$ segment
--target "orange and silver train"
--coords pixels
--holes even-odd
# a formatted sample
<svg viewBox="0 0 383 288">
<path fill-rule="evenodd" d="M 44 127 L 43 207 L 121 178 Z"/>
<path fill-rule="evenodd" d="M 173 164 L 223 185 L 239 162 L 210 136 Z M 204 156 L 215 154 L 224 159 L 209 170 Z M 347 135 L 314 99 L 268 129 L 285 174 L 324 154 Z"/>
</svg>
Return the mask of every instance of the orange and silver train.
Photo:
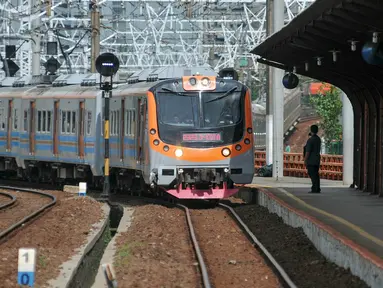
<svg viewBox="0 0 383 288">
<path fill-rule="evenodd" d="M 238 192 L 234 185 L 251 183 L 254 175 L 254 152 L 250 90 L 246 86 L 235 80 L 235 70 L 223 70 L 218 74 L 208 68 L 200 67 L 187 68 L 181 67 L 165 67 L 158 69 L 148 69 L 132 75 L 126 83 L 115 84 L 110 101 L 110 166 L 111 188 L 125 191 L 138 191 L 148 185 L 155 194 L 165 192 L 182 199 L 222 199 Z M 96 75 L 84 76 L 82 80 L 72 80 L 82 75 L 64 75 L 57 78 L 52 84 L 32 86 L 15 82 L 12 87 L 0 87 L 0 140 L 0 167 L 0 172 L 17 171 L 17 175 L 28 179 L 61 183 L 66 182 L 87 182 L 89 187 L 102 187 L 104 162 L 103 119 L 104 100 L 98 88 Z"/>
</svg>

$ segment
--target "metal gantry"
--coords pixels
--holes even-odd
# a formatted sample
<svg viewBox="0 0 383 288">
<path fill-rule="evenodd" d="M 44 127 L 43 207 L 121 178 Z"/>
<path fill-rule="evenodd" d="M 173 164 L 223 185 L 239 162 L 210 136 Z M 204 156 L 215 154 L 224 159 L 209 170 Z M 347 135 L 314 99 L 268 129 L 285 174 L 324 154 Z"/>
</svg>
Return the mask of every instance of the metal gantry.
<svg viewBox="0 0 383 288">
<path fill-rule="evenodd" d="M 244 67 L 257 71 L 256 56 L 248 52 L 265 38 L 266 0 L 207 0 L 203 1 L 193 0 L 133 0 L 129 1 L 101 0 L 96 3 L 101 15 L 100 36 L 100 52 L 114 52 L 120 60 L 120 72 L 134 72 L 142 69 L 170 65 L 183 65 L 192 66 L 209 64 L 217 71 L 225 67 Z M 32 74 L 32 43 L 40 34 L 41 42 L 41 66 L 51 55 L 47 55 L 46 42 L 60 40 L 66 58 L 59 47 L 57 58 L 61 64 L 60 73 L 84 73 L 90 71 L 91 37 L 90 1 L 78 0 L 0 0 L 0 52 L 5 58 L 5 45 L 17 45 L 16 62 L 20 69 L 17 75 L 23 76 Z M 285 24 L 314 1 L 303 0 L 285 0 Z M 41 20 L 38 28 L 32 28 L 31 23 L 37 18 Z M 45 75 L 45 68 L 41 67 L 41 73 Z"/>
</svg>

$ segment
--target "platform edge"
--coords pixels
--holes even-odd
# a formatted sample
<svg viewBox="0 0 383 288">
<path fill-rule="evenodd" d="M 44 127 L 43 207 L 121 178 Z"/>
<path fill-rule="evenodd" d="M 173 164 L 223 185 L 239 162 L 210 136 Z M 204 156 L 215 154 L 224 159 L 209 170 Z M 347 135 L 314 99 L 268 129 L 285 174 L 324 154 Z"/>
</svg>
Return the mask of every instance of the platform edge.
<svg viewBox="0 0 383 288">
<path fill-rule="evenodd" d="M 319 220 L 298 209 L 293 207 L 282 200 L 266 189 L 261 187 L 253 188 L 257 190 L 256 197 L 257 204 L 266 208 L 272 213 L 274 213 L 281 217 L 286 224 L 293 227 L 301 227 L 306 235 L 322 255 L 339 266 L 350 270 L 352 274 L 357 276 L 373 288 L 378 288 L 383 287 L 383 260 L 349 239 L 348 239 L 329 226 L 323 223 Z"/>
</svg>

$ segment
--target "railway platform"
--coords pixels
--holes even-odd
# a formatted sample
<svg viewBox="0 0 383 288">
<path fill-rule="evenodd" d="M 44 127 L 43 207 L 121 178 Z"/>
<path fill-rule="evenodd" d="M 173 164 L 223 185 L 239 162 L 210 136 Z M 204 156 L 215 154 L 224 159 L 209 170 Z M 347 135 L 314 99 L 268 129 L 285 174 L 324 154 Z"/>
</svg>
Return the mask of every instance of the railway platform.
<svg viewBox="0 0 383 288">
<path fill-rule="evenodd" d="M 383 198 L 379 198 L 345 186 L 341 181 L 321 180 L 322 193 L 318 194 L 308 193 L 311 186 L 310 180 L 302 178 L 284 177 L 280 181 L 276 181 L 272 178 L 255 177 L 253 183 L 240 190 L 244 197 L 249 197 L 258 204 L 267 208 L 269 212 L 278 214 L 284 222 L 294 227 L 301 227 L 307 236 L 324 256 L 344 268 L 350 268 L 351 272 L 362 279 L 372 287 L 383 287 L 383 218 L 381 217 L 383 209 Z"/>
</svg>

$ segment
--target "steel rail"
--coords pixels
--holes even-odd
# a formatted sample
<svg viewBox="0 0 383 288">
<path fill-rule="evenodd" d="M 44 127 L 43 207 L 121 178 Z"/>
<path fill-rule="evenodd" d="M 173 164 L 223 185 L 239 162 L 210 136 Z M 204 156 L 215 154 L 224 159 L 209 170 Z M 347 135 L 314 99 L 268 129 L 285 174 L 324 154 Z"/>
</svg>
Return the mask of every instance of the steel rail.
<svg viewBox="0 0 383 288">
<path fill-rule="evenodd" d="M 33 190 L 22 188 L 7 186 L 0 186 L 0 189 L 6 189 L 29 193 L 36 194 L 47 197 L 52 199 L 52 201 L 19 221 L 6 229 L 0 232 L 0 239 L 2 239 L 9 234 L 15 230 L 19 227 L 27 222 L 36 216 L 40 214 L 50 207 L 56 204 L 57 201 L 55 196 L 50 194 L 45 193 L 40 191 Z"/>
<path fill-rule="evenodd" d="M 177 204 L 177 206 L 182 208 L 185 212 L 189 229 L 190 235 L 191 236 L 194 248 L 199 264 L 201 272 L 202 280 L 205 288 L 211 288 L 211 286 L 208 273 L 207 271 L 207 267 L 204 261 L 195 233 L 194 229 L 189 210 L 187 207 L 181 204 Z"/>
<path fill-rule="evenodd" d="M 227 205 L 220 203 L 219 204 L 220 206 L 230 211 L 232 215 L 238 222 L 246 232 L 247 234 L 252 240 L 261 250 L 272 264 L 278 272 L 282 278 L 290 288 L 297 288 L 297 287 L 293 282 L 285 271 L 279 264 L 275 259 L 262 244 L 251 231 L 248 227 L 234 210 L 233 208 Z"/>
<path fill-rule="evenodd" d="M 11 199 L 12 200 L 4 204 L 0 205 L 0 210 L 1 210 L 13 205 L 17 200 L 17 197 L 10 194 L 4 192 L 0 192 L 0 195 L 4 196 Z"/>
</svg>

